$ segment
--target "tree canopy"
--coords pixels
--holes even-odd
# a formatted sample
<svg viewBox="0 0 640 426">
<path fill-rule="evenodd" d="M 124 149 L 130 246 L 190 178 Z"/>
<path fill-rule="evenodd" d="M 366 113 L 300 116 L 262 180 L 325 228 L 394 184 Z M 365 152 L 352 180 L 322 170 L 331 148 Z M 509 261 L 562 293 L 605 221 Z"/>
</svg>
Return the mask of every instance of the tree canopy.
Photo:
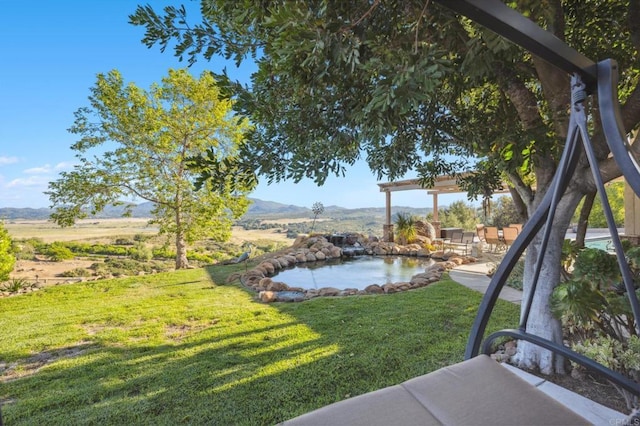
<svg viewBox="0 0 640 426">
<path fill-rule="evenodd" d="M 70 226 L 78 219 L 100 211 L 109 204 L 123 204 L 123 200 L 140 199 L 154 203 L 152 223 L 158 224 L 161 233 L 175 236 L 177 268 L 187 267 L 186 244 L 204 236 L 221 240 L 229 239 L 232 222 L 246 211 L 249 202 L 246 196 L 257 182 L 252 172 L 235 168 L 233 159 L 237 156 L 248 125 L 232 113 L 232 102 L 222 97 L 214 79 L 209 73 L 204 73 L 197 79 L 184 70 L 169 70 L 166 77 L 146 91 L 137 87 L 132 83 L 126 84 L 117 70 L 98 75 L 96 85 L 91 89 L 90 106 L 81 108 L 75 113 L 75 121 L 69 131 L 81 137 L 72 147 L 79 162 L 72 171 L 62 173 L 60 179 L 50 183 L 48 192 L 54 211 L 51 219 L 63 226 Z M 189 165 L 199 158 L 206 158 L 208 163 L 206 171 Z M 204 186 L 203 190 L 197 191 L 195 186 Z"/>
<path fill-rule="evenodd" d="M 294 2 L 284 0 L 231 2 L 212 0 L 201 2 L 201 16 L 191 22 L 185 8 L 169 6 L 159 13 L 149 6 L 139 7 L 129 20 L 146 28 L 143 43 L 173 48 L 176 55 L 190 61 L 222 55 L 240 62 L 252 59 L 258 66 L 249 86 L 234 81 L 225 73 L 218 76 L 223 92 L 237 100 L 236 109 L 250 117 L 254 126 L 242 156 L 257 165 L 258 173 L 271 180 L 312 178 L 321 185 L 330 173 L 341 175 L 358 159 L 364 157 L 379 178 L 397 179 L 410 169 L 418 172 L 426 185 L 442 174 L 456 175 L 471 197 L 489 195 L 507 177 L 514 201 L 523 216 L 535 209 L 551 183 L 566 136 L 570 101 L 569 75 L 487 30 L 428 0 L 386 1 L 352 1 L 326 0 Z M 557 0 L 547 1 L 518 0 L 508 4 L 592 59 L 615 58 L 619 65 L 623 123 L 627 132 L 637 129 L 640 118 L 640 97 L 638 55 L 640 44 L 640 0 Z M 580 198 L 596 189 L 586 160 L 578 167 L 558 209 L 540 280 L 529 321 L 534 329 L 551 340 L 561 340 L 560 326 L 547 306 L 553 287 L 559 282 L 562 239 Z M 601 174 L 606 182 L 621 174 L 611 157 L 596 118 L 590 122 Z M 564 369 L 547 351 L 520 345 L 521 366 L 549 372 Z M 538 239 L 527 251 L 524 290 L 528 293 L 530 286 Z"/>
</svg>

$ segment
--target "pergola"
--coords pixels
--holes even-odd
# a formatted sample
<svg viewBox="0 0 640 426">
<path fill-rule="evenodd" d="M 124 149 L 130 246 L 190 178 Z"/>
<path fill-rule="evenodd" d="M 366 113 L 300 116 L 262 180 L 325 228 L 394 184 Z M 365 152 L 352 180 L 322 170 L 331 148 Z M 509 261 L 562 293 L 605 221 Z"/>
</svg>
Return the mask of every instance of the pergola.
<svg viewBox="0 0 640 426">
<path fill-rule="evenodd" d="M 385 193 L 386 201 L 385 206 L 386 210 L 385 223 L 383 226 L 383 240 L 391 242 L 394 234 L 393 225 L 391 219 L 391 193 L 396 191 L 417 190 L 426 190 L 428 195 L 432 195 L 433 199 L 433 220 L 432 224 L 438 234 L 440 231 L 440 222 L 438 216 L 438 195 L 442 194 L 459 193 L 464 192 L 457 184 L 455 178 L 448 176 L 439 176 L 435 181 L 433 186 L 428 188 L 422 186 L 419 179 L 411 179 L 382 183 L 378 184 L 380 191 Z M 640 244 L 640 198 L 636 196 L 633 190 L 625 181 L 625 191 L 624 196 L 625 204 L 625 211 L 624 228 L 625 238 L 630 240 L 635 244 Z M 505 193 L 509 191 L 505 183 L 502 190 L 495 191 L 495 193 Z M 615 180 L 625 180 L 622 177 Z"/>
<path fill-rule="evenodd" d="M 383 183 L 378 184 L 380 191 L 385 193 L 386 201 L 386 210 L 385 223 L 383 226 L 383 241 L 393 241 L 393 225 L 391 221 L 391 193 L 396 191 L 417 190 L 426 190 L 428 195 L 432 195 L 433 199 L 433 220 L 432 224 L 438 234 L 440 230 L 440 222 L 438 216 L 438 195 L 443 194 L 458 193 L 465 192 L 458 185 L 455 178 L 451 176 L 444 175 L 436 178 L 433 186 L 429 187 L 422 186 L 419 179 L 412 179 Z M 499 193 L 509 192 L 505 183 L 502 190 L 495 191 Z"/>
</svg>

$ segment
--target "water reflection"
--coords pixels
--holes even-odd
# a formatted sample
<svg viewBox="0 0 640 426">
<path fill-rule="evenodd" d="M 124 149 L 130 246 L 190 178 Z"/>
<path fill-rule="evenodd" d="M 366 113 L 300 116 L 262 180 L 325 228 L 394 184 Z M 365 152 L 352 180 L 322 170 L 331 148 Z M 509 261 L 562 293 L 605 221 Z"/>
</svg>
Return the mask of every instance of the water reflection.
<svg viewBox="0 0 640 426">
<path fill-rule="evenodd" d="M 281 281 L 292 287 L 300 287 L 306 289 L 316 289 L 324 287 L 332 287 L 340 289 L 352 288 L 363 289 L 371 284 L 383 284 L 396 282 L 409 281 L 413 275 L 424 271 L 426 267 L 434 263 L 431 259 L 401 256 L 362 256 L 342 259 L 333 259 L 322 262 L 302 263 L 293 268 L 284 270 L 277 274 L 274 280 Z"/>
</svg>

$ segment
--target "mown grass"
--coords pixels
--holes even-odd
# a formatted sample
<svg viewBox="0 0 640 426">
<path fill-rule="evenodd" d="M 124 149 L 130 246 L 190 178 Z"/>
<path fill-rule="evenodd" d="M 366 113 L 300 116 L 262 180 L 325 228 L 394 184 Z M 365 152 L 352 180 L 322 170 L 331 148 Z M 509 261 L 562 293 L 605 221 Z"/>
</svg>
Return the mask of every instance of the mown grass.
<svg viewBox="0 0 640 426">
<path fill-rule="evenodd" d="M 255 302 L 252 294 L 235 284 L 221 285 L 237 265 L 175 272 L 150 276 L 51 287 L 29 295 L 0 299 L 0 362 L 10 367 L 0 375 L 0 396 L 5 425 L 36 424 L 242 424 L 251 425 L 272 424 L 338 400 L 387 386 L 461 360 L 470 327 L 481 295 L 448 280 L 418 290 L 390 295 L 315 299 L 304 303 L 267 305 Z M 501 301 L 490 328 L 512 327 L 518 319 L 518 307 Z"/>
</svg>

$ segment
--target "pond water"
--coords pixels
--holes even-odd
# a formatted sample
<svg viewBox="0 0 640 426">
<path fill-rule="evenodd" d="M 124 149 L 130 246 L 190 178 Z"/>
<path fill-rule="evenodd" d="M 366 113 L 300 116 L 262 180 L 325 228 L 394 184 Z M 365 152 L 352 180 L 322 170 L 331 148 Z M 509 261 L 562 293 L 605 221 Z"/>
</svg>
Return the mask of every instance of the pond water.
<svg viewBox="0 0 640 426">
<path fill-rule="evenodd" d="M 404 282 L 410 281 L 411 277 L 419 273 L 424 272 L 426 268 L 435 262 L 428 258 L 421 258 L 401 256 L 357 256 L 343 259 L 333 259 L 321 262 L 307 263 L 302 263 L 291 269 L 282 270 L 272 279 L 286 283 L 291 287 L 300 287 L 306 289 L 318 289 L 324 287 L 332 287 L 342 290 L 348 288 L 363 289 L 372 284 L 382 285 L 387 283 Z"/>
</svg>

